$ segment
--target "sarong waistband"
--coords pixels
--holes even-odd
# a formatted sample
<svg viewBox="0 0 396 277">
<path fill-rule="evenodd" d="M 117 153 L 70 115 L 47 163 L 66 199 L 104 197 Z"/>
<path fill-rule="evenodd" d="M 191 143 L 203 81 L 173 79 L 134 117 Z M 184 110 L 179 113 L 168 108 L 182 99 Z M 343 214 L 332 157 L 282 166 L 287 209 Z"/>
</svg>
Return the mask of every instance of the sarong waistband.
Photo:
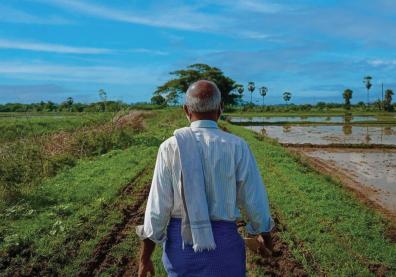
<svg viewBox="0 0 396 277">
<path fill-rule="evenodd" d="M 231 230 L 235 230 L 237 226 L 235 221 L 216 220 L 211 220 L 212 229 L 220 229 L 227 230 L 227 229 Z M 172 217 L 169 224 L 170 228 L 172 226 L 176 227 L 181 226 L 181 218 L 176 218 Z"/>
</svg>

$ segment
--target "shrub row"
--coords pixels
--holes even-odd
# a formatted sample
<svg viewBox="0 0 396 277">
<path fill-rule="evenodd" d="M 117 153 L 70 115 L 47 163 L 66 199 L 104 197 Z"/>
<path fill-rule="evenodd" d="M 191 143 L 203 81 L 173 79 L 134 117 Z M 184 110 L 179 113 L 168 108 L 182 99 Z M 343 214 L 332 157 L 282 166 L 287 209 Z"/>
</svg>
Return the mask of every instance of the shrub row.
<svg viewBox="0 0 396 277">
<path fill-rule="evenodd" d="M 75 166 L 77 159 L 101 155 L 115 149 L 124 149 L 132 145 L 145 143 L 154 144 L 161 143 L 157 141 L 153 142 L 138 136 L 145 128 L 144 119 L 150 113 L 136 112 L 131 112 L 125 115 L 118 115 L 111 121 L 104 124 L 90 127 L 85 127 L 78 129 L 73 132 L 61 132 L 53 134 L 40 136 L 35 136 L 25 139 L 21 139 L 11 143 L 3 144 L 0 148 L 0 187 L 9 197 L 19 193 L 22 187 L 32 186 L 40 182 L 43 178 L 56 175 L 62 168 Z"/>
</svg>

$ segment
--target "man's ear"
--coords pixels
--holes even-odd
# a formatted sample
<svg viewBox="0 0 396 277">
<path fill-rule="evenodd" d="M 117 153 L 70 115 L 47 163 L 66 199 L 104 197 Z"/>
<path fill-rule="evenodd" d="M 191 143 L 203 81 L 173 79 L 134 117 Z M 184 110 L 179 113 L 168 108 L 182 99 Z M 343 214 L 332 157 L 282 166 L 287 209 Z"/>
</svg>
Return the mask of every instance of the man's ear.
<svg viewBox="0 0 396 277">
<path fill-rule="evenodd" d="M 187 105 L 183 105 L 183 109 L 186 115 L 189 116 L 189 111 Z"/>
<path fill-rule="evenodd" d="M 223 113 L 224 109 L 224 102 L 221 102 L 219 112 L 219 116 Z"/>
<path fill-rule="evenodd" d="M 191 121 L 191 116 L 188 108 L 187 105 L 183 105 L 183 109 L 188 120 L 189 121 Z"/>
</svg>

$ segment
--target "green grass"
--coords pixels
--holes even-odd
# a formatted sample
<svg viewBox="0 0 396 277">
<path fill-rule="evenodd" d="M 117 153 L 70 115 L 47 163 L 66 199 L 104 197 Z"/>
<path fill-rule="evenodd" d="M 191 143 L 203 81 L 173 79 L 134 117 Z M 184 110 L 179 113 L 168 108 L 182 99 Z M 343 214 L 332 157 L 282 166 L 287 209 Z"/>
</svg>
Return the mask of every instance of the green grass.
<svg viewBox="0 0 396 277">
<path fill-rule="evenodd" d="M 83 113 L 64 115 L 66 114 L 40 115 L 31 115 L 23 113 L 12 113 L 12 116 L 0 116 L 0 143 L 7 142 L 22 138 L 30 137 L 34 135 L 41 135 L 61 131 L 71 131 L 86 126 L 103 123 L 110 118 L 112 114 L 108 113 Z"/>
<path fill-rule="evenodd" d="M 107 234 L 113 226 L 120 222 L 123 212 L 114 206 L 134 202 L 133 197 L 129 198 L 120 197 L 119 192 L 126 184 L 137 176 L 142 170 L 153 167 L 159 144 L 170 135 L 175 128 L 182 125 L 185 120 L 181 117 L 179 112 L 167 112 L 165 117 L 163 112 L 158 112 L 153 116 L 146 118 L 147 124 L 150 128 L 134 136 L 134 145 L 126 150 L 115 150 L 96 158 L 80 160 L 74 167 L 63 171 L 56 176 L 45 180 L 41 185 L 25 194 L 21 195 L 18 203 L 10 207 L 1 209 L 0 246 L 0 274 L 9 274 L 17 269 L 20 273 L 32 274 L 37 270 L 43 274 L 60 273 L 64 275 L 74 275 L 79 270 L 81 263 L 87 259 L 100 239 Z M 151 176 L 152 172 L 148 173 L 139 185 L 146 185 Z M 138 251 L 131 244 L 128 248 L 132 255 Z M 40 271 L 45 268 L 44 272 Z"/>
<path fill-rule="evenodd" d="M 384 235 L 389 225 L 380 215 L 362 204 L 349 192 L 329 178 L 313 171 L 302 164 L 285 149 L 271 140 L 264 138 L 258 139 L 254 132 L 229 124 L 225 126 L 232 132 L 244 138 L 249 144 L 256 158 L 268 189 L 271 205 L 287 228 L 281 235 L 283 239 L 289 243 L 295 256 L 302 262 L 309 272 L 316 275 L 319 267 L 321 272 L 333 276 L 366 276 L 371 274 L 369 270 L 370 265 L 382 264 L 390 268 L 392 276 L 396 274 L 396 244 L 389 241 Z M 307 257 L 306 253 L 310 253 Z"/>
<path fill-rule="evenodd" d="M 93 247 L 100 238 L 107 233 L 108 229 L 120 219 L 120 214 L 105 209 L 112 203 L 117 200 L 117 195 L 120 189 L 146 167 L 153 163 L 157 149 L 157 147 L 136 146 L 124 151 L 114 151 L 93 161 L 81 161 L 77 166 L 58 175 L 44 182 L 41 187 L 24 200 L 23 208 L 14 212 L 10 209 L 5 211 L 6 217 L 2 221 L 0 232 L 2 240 L 1 249 L 9 251 L 16 245 L 27 247 L 33 252 L 34 259 L 40 257 L 44 257 L 44 261 L 48 259 L 48 267 L 57 270 L 60 262 L 68 264 L 70 258 L 69 247 L 76 247 L 77 243 L 73 238 L 85 239 L 83 243 L 75 250 L 82 253 L 74 254 L 78 259 L 73 261 L 76 266 L 72 269 L 77 270 L 79 262 L 84 260 L 85 255 L 91 252 Z M 83 230 L 90 230 L 94 233 L 92 238 Z M 107 219 L 103 222 L 103 217 Z M 8 268 L 12 270 L 16 268 Z"/>
</svg>

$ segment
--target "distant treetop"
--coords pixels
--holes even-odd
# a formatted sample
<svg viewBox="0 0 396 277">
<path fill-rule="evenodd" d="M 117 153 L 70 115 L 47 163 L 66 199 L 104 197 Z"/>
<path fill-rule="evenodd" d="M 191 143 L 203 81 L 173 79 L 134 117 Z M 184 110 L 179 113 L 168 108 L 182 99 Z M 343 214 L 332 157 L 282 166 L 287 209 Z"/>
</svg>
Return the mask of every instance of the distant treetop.
<svg viewBox="0 0 396 277">
<path fill-rule="evenodd" d="M 190 84 L 201 79 L 213 81 L 217 85 L 221 92 L 222 96 L 222 101 L 226 104 L 231 104 L 229 105 L 237 104 L 238 100 L 242 97 L 240 93 L 238 93 L 238 88 L 242 86 L 234 81 L 234 80 L 227 76 L 219 69 L 215 67 L 212 67 L 206 64 L 193 64 L 184 69 L 174 71 L 169 74 L 177 77 L 168 81 L 164 84 L 158 87 L 154 94 L 155 95 L 163 95 L 168 103 L 177 103 L 178 97 L 186 92 Z"/>
</svg>

